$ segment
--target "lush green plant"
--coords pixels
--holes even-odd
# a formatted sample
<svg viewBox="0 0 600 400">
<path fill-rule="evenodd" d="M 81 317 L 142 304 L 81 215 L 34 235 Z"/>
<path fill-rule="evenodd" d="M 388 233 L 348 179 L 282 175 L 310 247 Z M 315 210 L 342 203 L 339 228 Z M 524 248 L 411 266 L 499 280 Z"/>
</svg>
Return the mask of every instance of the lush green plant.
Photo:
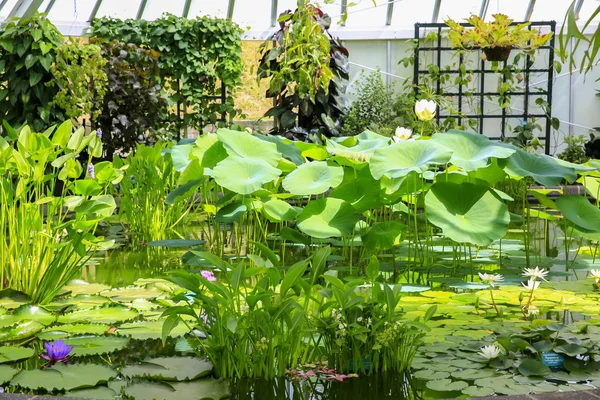
<svg viewBox="0 0 600 400">
<path fill-rule="evenodd" d="M 494 21 L 486 22 L 478 16 L 472 15 L 465 20 L 474 27 L 471 30 L 450 19 L 444 22 L 451 28 L 447 35 L 454 48 L 469 49 L 474 47 L 483 48 L 508 47 L 528 51 L 532 51 L 548 43 L 552 37 L 552 33 L 540 35 L 538 29 L 529 29 L 529 23 L 524 23 L 516 25 L 511 25 L 514 20 L 503 14 L 498 13 L 492 15 Z"/>
<path fill-rule="evenodd" d="M 534 121 L 522 121 L 522 123 L 514 128 L 513 132 L 514 136 L 504 138 L 505 142 L 527 150 L 535 150 L 542 145 L 535 134 L 536 129 L 541 132 L 542 128 L 540 125 Z"/>
<path fill-rule="evenodd" d="M 0 55 L 0 118 L 14 126 L 29 125 L 33 130 L 41 131 L 54 124 L 65 119 L 63 110 L 55 104 L 60 89 L 50 83 L 54 81 L 54 76 L 52 67 L 58 50 L 64 44 L 62 36 L 55 26 L 50 23 L 46 17 L 39 14 L 29 18 L 11 20 L 4 24 L 0 36 L 0 45 L 2 49 Z"/>
<path fill-rule="evenodd" d="M 585 75 L 596 66 L 598 53 L 600 49 L 600 27 L 597 27 L 594 33 L 588 36 L 583 33 L 593 24 L 594 20 L 600 12 L 600 7 L 599 5 L 583 24 L 581 28 L 579 26 L 579 20 L 575 14 L 576 6 L 576 1 L 573 1 L 568 9 L 564 19 L 565 22 L 561 28 L 558 38 L 559 46 L 557 52 L 562 62 L 568 61 L 569 65 L 570 71 L 574 72 L 576 68 Z M 582 59 L 577 61 L 576 51 L 583 44 L 585 48 Z M 567 50 L 568 45 L 571 41 L 575 41 L 570 53 Z"/>
<path fill-rule="evenodd" d="M 344 114 L 346 85 L 349 74 L 347 59 L 349 52 L 327 33 L 331 19 L 313 4 L 300 0 L 296 12 L 288 11 L 279 16 L 280 30 L 262 45 L 260 51 L 262 57 L 257 73 L 258 80 L 268 78 L 270 83 L 267 97 L 274 99 L 276 105 L 264 115 L 275 117 L 276 125 L 274 132 L 282 134 L 292 131 L 302 137 L 306 137 L 311 133 L 318 140 L 319 134 L 330 136 L 339 136 L 339 119 Z"/>
<path fill-rule="evenodd" d="M 559 159 L 574 163 L 579 163 L 583 164 L 589 160 L 589 158 L 586 154 L 584 146 L 587 142 L 587 140 L 584 135 L 574 136 L 575 135 L 564 136 L 564 142 L 567 146 L 563 151 L 555 156 Z"/>
<path fill-rule="evenodd" d="M 53 300 L 65 284 L 75 276 L 89 257 L 87 252 L 103 244 L 93 235 L 99 222 L 111 215 L 116 206 L 112 196 L 103 194 L 106 188 L 114 180 L 111 163 L 92 164 L 92 157 L 101 154 L 102 145 L 95 132 L 85 137 L 83 127 L 72 133 L 71 121 L 67 121 L 56 129 L 52 128 L 43 133 L 34 133 L 26 125 L 18 132 L 6 125 L 7 138 L 0 137 L 0 212 L 0 280 L 2 286 L 21 291 L 28 295 L 34 304 L 45 304 Z M 85 168 L 76 158 L 84 149 L 88 149 L 89 159 Z M 87 167 L 87 179 L 80 178 Z"/>
<path fill-rule="evenodd" d="M 119 19 L 103 18 L 92 21 L 92 37 L 109 42 L 115 40 L 126 43 L 130 43 L 156 51 L 159 73 L 156 74 L 169 99 L 171 107 L 168 119 L 174 124 L 178 131 L 190 127 L 200 130 L 209 124 L 215 124 L 221 119 L 221 115 L 229 115 L 230 120 L 240 112 L 234 106 L 232 94 L 241 83 L 241 75 L 243 67 L 241 60 L 241 38 L 242 30 L 231 20 L 204 16 L 192 20 L 168 14 L 161 18 L 151 21 L 129 19 L 124 21 Z M 214 100 L 222 95 L 222 83 L 227 89 L 224 104 Z"/>
<path fill-rule="evenodd" d="M 106 94 L 108 79 L 104 69 L 106 62 L 99 46 L 91 44 L 85 44 L 75 40 L 72 40 L 56 49 L 56 57 L 52 67 L 53 80 L 47 84 L 51 86 L 56 86 L 59 90 L 51 106 L 55 105 L 64 110 L 66 116 L 75 120 L 83 116 L 89 115 L 94 119 L 99 116 L 100 110 L 94 108 L 95 104 L 102 100 Z"/>
<path fill-rule="evenodd" d="M 138 145 L 135 152 L 123 160 L 117 157 L 114 161 L 115 167 L 121 170 L 124 178 L 120 183 L 119 192 L 121 199 L 119 213 L 124 219 L 130 230 L 140 235 L 140 239 L 147 241 L 162 239 L 168 231 L 189 221 L 189 214 L 195 200 L 194 198 L 178 201 L 167 199 L 168 194 L 177 188 L 180 175 L 175 169 L 169 150 L 165 144 L 159 142 L 153 147 Z"/>
<path fill-rule="evenodd" d="M 103 44 L 102 50 L 104 56 L 107 60 L 104 71 L 108 78 L 108 90 L 105 96 L 96 103 L 95 108 L 96 122 L 103 132 L 102 139 L 106 156 L 110 159 L 115 153 L 126 154 L 134 150 L 139 142 L 151 143 L 155 142 L 158 130 L 164 123 L 167 112 L 167 101 L 163 96 L 162 89 L 159 83 L 158 52 L 134 45 L 116 41 Z"/>
</svg>

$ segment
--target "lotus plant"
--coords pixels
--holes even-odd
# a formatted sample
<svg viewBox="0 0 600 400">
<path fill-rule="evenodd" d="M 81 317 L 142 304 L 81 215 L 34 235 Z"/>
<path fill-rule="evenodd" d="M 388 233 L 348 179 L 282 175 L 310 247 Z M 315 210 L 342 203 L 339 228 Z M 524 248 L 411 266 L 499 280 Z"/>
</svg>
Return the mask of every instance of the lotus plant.
<svg viewBox="0 0 600 400">
<path fill-rule="evenodd" d="M 501 353 L 499 348 L 495 345 L 488 345 L 480 348 L 480 352 L 476 353 L 486 359 L 488 362 L 498 357 Z"/>
<path fill-rule="evenodd" d="M 479 273 L 479 277 L 484 284 L 488 284 L 492 304 L 498 316 L 502 315 L 501 314 L 495 302 L 493 294 L 493 289 L 496 284 L 504 279 L 502 275 L 498 274 Z"/>
<path fill-rule="evenodd" d="M 598 289 L 599 288 L 600 276 L 600 269 L 594 269 L 589 271 L 589 276 L 595 280 L 594 287 L 594 288 Z"/>
<path fill-rule="evenodd" d="M 415 108 L 415 113 L 419 120 L 424 121 L 430 121 L 434 118 L 436 114 L 437 104 L 432 100 L 423 100 L 416 101 Z"/>
<path fill-rule="evenodd" d="M 413 133 L 411 129 L 409 129 L 401 127 L 397 127 L 394 135 L 392 138 L 395 143 L 396 143 L 409 140 Z"/>
<path fill-rule="evenodd" d="M 72 352 L 73 348 L 69 346 L 62 341 L 58 340 L 53 342 L 45 342 L 44 344 L 47 354 L 40 354 L 40 357 L 48 361 L 49 361 L 48 366 L 51 366 L 57 363 L 68 363 L 68 355 Z"/>
</svg>

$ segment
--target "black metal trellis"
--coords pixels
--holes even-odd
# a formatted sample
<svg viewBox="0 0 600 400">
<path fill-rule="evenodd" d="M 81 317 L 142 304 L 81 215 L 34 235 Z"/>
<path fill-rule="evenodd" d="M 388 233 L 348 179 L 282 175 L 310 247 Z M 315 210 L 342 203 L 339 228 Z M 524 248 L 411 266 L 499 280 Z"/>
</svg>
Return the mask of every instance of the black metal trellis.
<svg viewBox="0 0 600 400">
<path fill-rule="evenodd" d="M 493 74 L 500 77 L 500 72 L 491 69 L 491 63 L 480 59 L 478 68 L 467 71 L 474 76 L 479 75 L 479 85 L 476 92 L 468 91 L 462 81 L 457 85 L 457 90 L 451 92 L 443 90 L 442 85 L 439 79 L 435 83 L 435 93 L 442 96 L 456 98 L 458 105 L 458 112 L 462 115 L 467 95 L 478 102 L 478 113 L 469 113 L 465 115 L 457 116 L 445 115 L 438 111 L 436 119 L 439 125 L 441 120 L 451 117 L 456 117 L 461 125 L 464 118 L 477 120 L 481 134 L 486 119 L 500 119 L 500 128 L 501 136 L 489 138 L 493 140 L 503 140 L 507 135 L 508 119 L 519 119 L 529 123 L 533 118 L 545 121 L 545 136 L 540 138 L 544 145 L 546 155 L 550 152 L 552 121 L 551 111 L 554 70 L 554 53 L 556 25 L 555 21 L 548 22 L 530 22 L 530 28 L 548 27 L 552 34 L 552 38 L 549 44 L 539 48 L 547 50 L 547 68 L 533 68 L 531 56 L 526 54 L 524 66 L 520 71 L 523 77 L 522 82 L 524 86 L 522 91 L 514 91 L 503 93 L 512 97 L 523 96 L 523 111 L 509 113 L 507 107 L 503 107 L 500 114 L 486 114 L 487 104 L 497 104 L 497 100 L 502 94 L 497 91 L 490 90 L 485 87 L 486 74 Z M 414 35 L 416 44 L 414 58 L 414 76 L 413 80 L 415 91 L 419 91 L 420 76 L 431 73 L 428 69 L 422 69 L 420 54 L 424 52 L 432 52 L 434 60 L 433 65 L 437 66 L 441 74 L 460 75 L 462 71 L 443 64 L 442 53 L 452 54 L 457 50 L 443 45 L 442 32 L 449 28 L 445 23 L 415 23 Z M 530 91 L 530 74 L 544 74 L 547 78 L 546 86 L 541 90 Z M 530 100 L 540 97 L 544 97 L 548 105 L 548 113 L 531 113 Z M 437 32 L 437 40 L 429 46 L 421 46 L 419 41 L 432 29 Z M 459 54 L 459 65 L 463 64 L 465 55 Z M 502 83 L 506 82 L 506 76 L 502 75 Z M 472 24 L 462 23 L 466 27 L 472 27 Z M 505 60 L 503 68 L 509 64 Z M 485 99 L 492 98 L 491 102 Z"/>
</svg>

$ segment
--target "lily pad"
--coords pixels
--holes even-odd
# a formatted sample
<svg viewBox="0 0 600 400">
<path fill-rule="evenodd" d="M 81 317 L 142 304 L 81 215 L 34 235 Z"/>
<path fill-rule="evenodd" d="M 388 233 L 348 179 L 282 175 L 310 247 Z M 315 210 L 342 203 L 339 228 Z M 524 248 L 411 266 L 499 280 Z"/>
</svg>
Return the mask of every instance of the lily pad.
<svg viewBox="0 0 600 400">
<path fill-rule="evenodd" d="M 65 397 L 76 398 L 90 399 L 105 400 L 113 400 L 117 394 L 115 391 L 105 386 L 101 386 L 88 389 L 83 389 L 65 392 Z"/>
<path fill-rule="evenodd" d="M 71 295 L 75 296 L 81 294 L 90 295 L 99 293 L 105 290 L 109 290 L 111 286 L 103 285 L 105 284 L 92 283 L 91 284 L 80 280 L 76 281 L 71 282 L 63 288 L 66 291 L 71 292 Z"/>
<path fill-rule="evenodd" d="M 44 325 L 36 321 L 25 321 L 16 325 L 0 329 L 0 342 L 22 340 L 31 337 L 44 328 Z"/>
<path fill-rule="evenodd" d="M 342 200 L 333 198 L 324 198 L 310 202 L 299 215 L 297 219 L 298 228 L 303 232 L 315 238 L 320 238 L 341 237 L 351 232 L 359 218 L 359 216 L 355 209 L 348 203 Z"/>
<path fill-rule="evenodd" d="M 110 325 L 94 324 L 74 324 L 72 325 L 61 325 L 48 328 L 37 334 L 38 339 L 50 341 L 78 335 L 101 335 L 106 333 L 110 329 Z"/>
<path fill-rule="evenodd" d="M 469 386 L 469 384 L 463 381 L 454 381 L 454 382 L 450 379 L 441 379 L 437 380 L 431 380 L 426 383 L 426 387 L 430 389 L 438 392 L 459 391 L 463 390 Z"/>
<path fill-rule="evenodd" d="M 35 353 L 34 349 L 31 348 L 11 346 L 0 346 L 0 363 L 6 363 L 18 361 L 26 359 L 32 357 Z"/>
<path fill-rule="evenodd" d="M 147 321 L 121 324 L 116 331 L 117 334 L 123 336 L 128 336 L 134 339 L 140 340 L 153 339 L 161 339 L 163 324 L 163 320 L 158 320 L 156 321 Z M 184 324 L 180 324 L 171 330 L 169 337 L 179 337 L 188 333 L 189 329 Z"/>
<path fill-rule="evenodd" d="M 518 369 L 521 374 L 525 376 L 539 376 L 541 377 L 549 375 L 551 372 L 550 368 L 545 365 L 541 362 L 536 360 L 529 359 L 525 359 L 519 364 Z"/>
<path fill-rule="evenodd" d="M 139 299 L 152 299 L 164 295 L 163 291 L 156 287 L 148 286 L 150 287 L 140 287 L 132 286 L 123 288 L 110 290 L 101 292 L 100 295 L 111 299 L 118 302 L 125 302 L 134 300 Z"/>
<path fill-rule="evenodd" d="M 51 368 L 40 370 L 24 370 L 18 373 L 10 382 L 11 386 L 16 386 L 30 390 L 38 390 L 42 389 L 47 391 L 62 390 L 71 390 L 80 388 L 93 387 L 101 383 L 104 383 L 117 376 L 117 372 L 106 366 L 91 364 L 58 364 Z"/>
<path fill-rule="evenodd" d="M 98 355 L 109 354 L 120 350 L 126 347 L 129 342 L 128 338 L 112 336 L 79 336 L 71 338 L 65 339 L 62 341 L 73 348 L 71 355 L 76 357 L 81 356 Z"/>
<path fill-rule="evenodd" d="M 283 188 L 294 195 L 312 195 L 321 194 L 332 188 L 339 186 L 342 182 L 344 174 L 343 168 L 338 166 L 331 166 L 323 161 L 313 161 L 301 165 L 287 176 L 282 183 Z"/>
<path fill-rule="evenodd" d="M 0 365 L 0 385 L 2 385 L 11 380 L 11 379 L 20 371 L 16 369 L 9 366 L 4 365 Z"/>
<path fill-rule="evenodd" d="M 472 397 L 481 397 L 490 396 L 494 394 L 494 390 L 492 388 L 486 387 L 470 386 L 462 390 L 462 393 L 466 394 Z"/>
<path fill-rule="evenodd" d="M 187 382 L 159 383 L 153 382 L 137 382 L 124 388 L 123 393 L 137 400 L 179 400 L 183 399 L 206 400 L 218 400 L 226 398 L 230 396 L 229 388 L 226 382 L 213 379 L 202 379 L 197 381 Z"/>
<path fill-rule="evenodd" d="M 150 358 L 139 364 L 127 366 L 120 372 L 127 377 L 139 377 L 157 379 L 171 381 L 181 381 L 194 380 L 211 374 L 213 367 L 211 363 L 205 360 L 194 357 L 161 357 L 157 358 Z"/>
<path fill-rule="evenodd" d="M 58 323 L 68 324 L 80 322 L 102 323 L 109 324 L 117 322 L 132 320 L 138 317 L 138 312 L 127 307 L 119 305 L 118 306 L 97 308 L 93 309 L 77 311 L 63 315 L 58 318 Z"/>
</svg>

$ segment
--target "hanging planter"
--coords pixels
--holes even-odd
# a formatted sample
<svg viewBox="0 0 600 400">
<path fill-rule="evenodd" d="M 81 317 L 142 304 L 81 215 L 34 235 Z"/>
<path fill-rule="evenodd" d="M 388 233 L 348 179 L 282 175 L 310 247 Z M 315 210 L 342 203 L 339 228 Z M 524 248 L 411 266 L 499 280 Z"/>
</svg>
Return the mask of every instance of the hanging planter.
<svg viewBox="0 0 600 400">
<path fill-rule="evenodd" d="M 507 61 L 510 55 L 513 46 L 506 46 L 504 47 L 497 47 L 483 48 L 482 51 L 486 61 L 495 62 L 493 61 L 502 62 Z"/>
</svg>

